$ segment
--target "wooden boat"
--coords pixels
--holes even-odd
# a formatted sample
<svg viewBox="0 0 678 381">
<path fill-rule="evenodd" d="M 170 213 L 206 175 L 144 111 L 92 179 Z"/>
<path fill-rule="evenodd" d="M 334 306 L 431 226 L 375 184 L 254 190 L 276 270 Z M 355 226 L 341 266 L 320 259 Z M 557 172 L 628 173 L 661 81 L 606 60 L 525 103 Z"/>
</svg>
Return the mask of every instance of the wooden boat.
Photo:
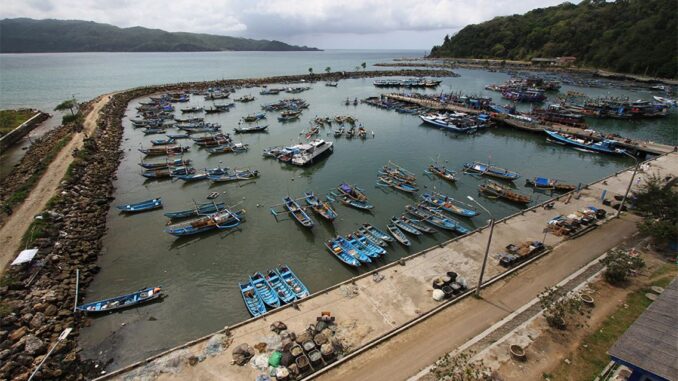
<svg viewBox="0 0 678 381">
<path fill-rule="evenodd" d="M 227 112 L 229 111 L 229 109 L 224 107 L 210 107 L 212 108 L 204 109 L 204 112 L 207 114 L 213 114 Z"/>
<path fill-rule="evenodd" d="M 118 205 L 117 207 L 121 212 L 128 213 L 135 213 L 147 211 L 162 208 L 162 203 L 161 198 L 155 198 L 148 200 L 132 204 Z"/>
<path fill-rule="evenodd" d="M 324 244 L 330 252 L 338 259 L 344 263 L 350 266 L 354 267 L 358 267 L 362 264 L 358 259 L 348 253 L 334 240 L 329 240 Z"/>
<path fill-rule="evenodd" d="M 536 177 L 532 179 L 526 179 L 526 186 L 528 186 L 539 189 L 547 189 L 567 192 L 576 189 L 575 185 L 563 183 L 558 180 L 554 179 L 547 178 L 541 177 Z"/>
<path fill-rule="evenodd" d="M 417 236 L 422 235 L 422 234 L 419 230 L 405 222 L 395 217 L 390 218 L 390 222 L 396 226 L 401 230 L 407 233 Z"/>
<path fill-rule="evenodd" d="M 421 195 L 421 198 L 428 203 L 432 205 L 442 209 L 448 212 L 465 217 L 473 217 L 479 214 L 476 210 L 471 209 L 465 204 L 459 202 L 445 195 L 438 193 L 432 192 L 430 193 L 425 193 Z M 459 206 L 463 205 L 467 207 Z"/>
<path fill-rule="evenodd" d="M 470 162 L 464 164 L 465 171 L 479 173 L 479 174 L 493 177 L 505 180 L 510 180 L 510 181 L 518 179 L 521 175 L 516 172 L 510 171 L 506 169 L 488 164 L 479 162 Z"/>
<path fill-rule="evenodd" d="M 210 202 L 201 204 L 191 209 L 181 211 L 171 212 L 164 213 L 165 216 L 171 219 L 176 219 L 187 218 L 201 215 L 210 214 L 223 210 L 226 207 L 224 203 L 215 204 Z"/>
<path fill-rule="evenodd" d="M 254 287 L 255 291 L 262 300 L 267 307 L 273 308 L 280 307 L 281 302 L 277 294 L 273 289 L 264 276 L 261 273 L 257 272 L 249 277 L 251 283 Z"/>
<path fill-rule="evenodd" d="M 245 122 L 255 122 L 259 120 L 267 118 L 266 117 L 266 113 L 264 112 L 260 112 L 262 113 L 252 114 L 247 115 L 241 119 Z"/>
<path fill-rule="evenodd" d="M 365 201 L 359 201 L 351 199 L 345 196 L 339 198 L 340 201 L 343 205 L 353 207 L 357 209 L 365 210 L 369 210 L 373 208 L 374 206 Z"/>
<path fill-rule="evenodd" d="M 432 234 L 437 232 L 437 230 L 423 224 L 422 221 L 416 219 L 410 218 L 405 215 L 400 215 L 399 220 L 410 225 L 411 226 L 424 233 Z"/>
<path fill-rule="evenodd" d="M 406 246 L 411 246 L 411 242 L 409 240 L 405 235 L 397 226 L 392 223 L 388 223 L 387 228 L 388 230 L 395 239 L 402 244 Z"/>
<path fill-rule="evenodd" d="M 171 145 L 175 143 L 177 141 L 173 138 L 170 138 L 166 139 L 155 139 L 151 140 L 152 145 L 156 146 L 167 145 Z"/>
<path fill-rule="evenodd" d="M 501 198 L 517 203 L 524 204 L 528 204 L 531 200 L 530 196 L 520 194 L 503 185 L 490 181 L 485 184 L 481 184 L 479 187 L 480 192 L 484 194 L 488 195 L 492 197 Z"/>
<path fill-rule="evenodd" d="M 144 135 L 151 135 L 164 134 L 166 133 L 166 129 L 164 128 L 147 128 L 143 130 Z"/>
<path fill-rule="evenodd" d="M 165 147 L 153 147 L 145 149 L 141 148 L 138 150 L 148 156 L 158 156 L 180 154 L 189 151 L 191 147 L 185 146 L 169 146 Z"/>
<path fill-rule="evenodd" d="M 249 170 L 251 169 L 239 170 L 235 169 L 233 170 L 228 170 L 227 173 L 221 174 L 210 175 L 209 177 L 210 181 L 215 182 L 228 182 L 248 180 L 256 178 L 260 175 L 258 170 Z"/>
<path fill-rule="evenodd" d="M 346 183 L 342 183 L 336 188 L 340 193 L 348 197 L 349 199 L 362 202 L 367 201 L 367 197 L 360 188 L 356 186 L 352 186 Z"/>
<path fill-rule="evenodd" d="M 154 163 L 150 163 L 142 161 L 138 164 L 146 169 L 161 169 L 171 167 L 189 166 L 192 160 L 186 159 L 174 159 L 176 160 Z"/>
<path fill-rule="evenodd" d="M 171 178 L 176 176 L 187 175 L 195 173 L 195 169 L 188 167 L 166 167 L 168 168 L 156 169 L 151 169 L 142 171 L 142 176 L 151 179 Z"/>
<path fill-rule="evenodd" d="M 276 271 L 280 277 L 294 293 L 296 295 L 297 299 L 301 299 L 310 295 L 310 293 L 308 289 L 303 283 L 296 275 L 289 266 L 283 265 L 277 268 Z"/>
<path fill-rule="evenodd" d="M 465 234 L 471 231 L 454 220 L 445 216 L 440 212 L 434 209 L 421 204 L 420 204 L 415 207 L 408 204 L 405 208 L 408 213 L 419 218 L 423 221 L 437 227 L 445 230 L 454 231 L 461 234 Z"/>
<path fill-rule="evenodd" d="M 255 97 L 250 95 L 245 95 L 238 98 L 234 99 L 234 101 L 241 102 L 245 103 L 254 101 L 255 99 Z"/>
<path fill-rule="evenodd" d="M 265 126 L 260 126 L 242 127 L 238 127 L 234 128 L 234 132 L 237 134 L 242 133 L 250 133 L 261 132 L 265 132 L 268 127 L 268 125 L 263 125 Z"/>
<path fill-rule="evenodd" d="M 437 176 L 447 181 L 452 182 L 456 182 L 455 172 L 437 164 L 430 164 L 428 167 L 428 172 Z"/>
<path fill-rule="evenodd" d="M 383 184 L 381 185 L 389 186 L 395 189 L 408 193 L 413 193 L 418 191 L 418 188 L 411 184 L 407 182 L 398 180 L 398 179 L 386 177 L 387 176 L 379 176 L 378 179 L 378 184 Z"/>
<path fill-rule="evenodd" d="M 173 176 L 176 180 L 177 179 L 187 182 L 195 182 L 209 179 L 209 175 L 210 176 L 207 172 L 197 173 L 193 172 L 195 173 L 185 174 Z"/>
<path fill-rule="evenodd" d="M 387 251 L 380 245 L 374 242 L 366 236 L 359 234 L 355 234 L 356 239 L 360 242 L 361 245 L 365 246 L 370 250 L 371 250 L 379 256 L 387 255 Z"/>
<path fill-rule="evenodd" d="M 148 287 L 132 293 L 116 297 L 88 303 L 77 306 L 76 309 L 87 314 L 99 314 L 129 308 L 155 300 L 161 297 L 161 287 Z"/>
<path fill-rule="evenodd" d="M 581 138 L 574 135 L 571 135 L 548 130 L 543 131 L 558 143 L 572 146 L 577 149 L 610 154 L 622 154 L 626 151 L 622 148 L 618 148 L 618 143 L 613 140 L 604 140 L 597 142 L 593 140 Z"/>
<path fill-rule="evenodd" d="M 370 242 L 365 239 L 360 239 L 356 236 L 352 234 L 348 234 L 345 238 L 352 246 L 359 250 L 372 259 L 376 259 L 387 252 L 380 246 L 371 244 Z"/>
<path fill-rule="evenodd" d="M 335 242 L 338 243 L 341 248 L 350 255 L 357 259 L 362 263 L 371 263 L 372 261 L 368 255 L 364 252 L 360 250 L 350 243 L 346 238 L 338 235 L 335 239 Z"/>
<path fill-rule="evenodd" d="M 295 120 L 299 118 L 302 112 L 303 111 L 297 111 L 287 110 L 282 112 L 280 116 L 278 118 L 279 121 L 283 122 Z"/>
<path fill-rule="evenodd" d="M 245 220 L 245 210 L 241 210 L 236 212 L 232 212 L 225 208 L 224 209 L 215 213 L 196 219 L 181 223 L 170 225 L 165 228 L 166 233 L 179 237 L 193 235 L 202 233 L 216 229 L 230 229 L 238 226 Z"/>
<path fill-rule="evenodd" d="M 370 224 L 363 224 L 362 226 L 369 234 L 386 242 L 391 242 L 393 241 L 392 237 Z"/>
<path fill-rule="evenodd" d="M 337 214 L 331 207 L 328 202 L 324 202 L 317 198 L 313 192 L 305 192 L 305 197 L 306 203 L 318 214 L 329 221 L 333 221 L 337 216 Z"/>
<path fill-rule="evenodd" d="M 290 197 L 287 196 L 283 198 L 283 204 L 293 218 L 300 224 L 304 227 L 311 228 L 315 225 L 306 212 L 301 208 L 297 202 Z"/>
<path fill-rule="evenodd" d="M 290 303 L 296 299 L 296 295 L 282 279 L 279 275 L 275 270 L 268 270 L 265 275 L 266 280 L 276 294 L 282 303 L 286 304 Z"/>
<path fill-rule="evenodd" d="M 387 245 L 387 242 L 370 234 L 367 231 L 364 227 L 360 227 L 354 234 L 356 237 L 363 237 L 374 244 L 382 247 Z"/>
<path fill-rule="evenodd" d="M 401 182 L 405 182 L 410 184 L 414 186 L 416 185 L 416 176 L 411 172 L 403 168 L 392 163 L 389 163 L 393 166 L 384 165 L 379 173 L 400 181 Z"/>
<path fill-rule="evenodd" d="M 201 112 L 203 111 L 203 107 L 199 107 L 195 106 L 194 107 L 182 108 L 180 111 L 183 113 L 194 113 Z"/>
<path fill-rule="evenodd" d="M 253 317 L 257 317 L 266 313 L 266 307 L 263 302 L 259 296 L 256 292 L 253 285 L 249 282 L 245 283 L 246 284 L 239 283 L 239 287 L 244 301 L 247 308 L 249 312 Z"/>
<path fill-rule="evenodd" d="M 244 152 L 248 150 L 248 144 L 238 143 L 226 143 L 228 144 L 219 145 L 215 147 L 209 148 L 207 149 L 208 153 L 212 154 L 227 153 L 237 153 Z"/>
</svg>

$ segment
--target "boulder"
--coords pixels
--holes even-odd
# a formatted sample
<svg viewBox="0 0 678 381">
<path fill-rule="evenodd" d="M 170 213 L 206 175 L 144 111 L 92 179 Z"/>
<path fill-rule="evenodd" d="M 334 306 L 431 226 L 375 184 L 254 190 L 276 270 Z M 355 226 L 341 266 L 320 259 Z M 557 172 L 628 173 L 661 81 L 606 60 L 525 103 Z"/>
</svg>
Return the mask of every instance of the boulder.
<svg viewBox="0 0 678 381">
<path fill-rule="evenodd" d="M 42 354 L 46 351 L 46 344 L 41 340 L 37 337 L 33 335 L 27 335 L 25 338 L 25 352 L 31 355 Z"/>
<path fill-rule="evenodd" d="M 28 330 L 25 326 L 23 326 L 11 332 L 8 336 L 10 340 L 15 341 L 15 342 L 21 338 L 26 334 Z"/>
<path fill-rule="evenodd" d="M 41 312 L 37 312 L 30 321 L 29 325 L 32 329 L 36 329 L 42 327 L 45 321 L 45 316 L 46 315 Z"/>
</svg>

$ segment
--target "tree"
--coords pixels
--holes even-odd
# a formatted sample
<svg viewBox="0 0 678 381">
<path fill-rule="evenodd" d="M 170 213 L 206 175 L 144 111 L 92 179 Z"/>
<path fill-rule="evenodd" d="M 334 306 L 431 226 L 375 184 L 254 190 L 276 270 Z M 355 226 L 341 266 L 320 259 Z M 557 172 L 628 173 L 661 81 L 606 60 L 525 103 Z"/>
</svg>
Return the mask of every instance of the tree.
<svg viewBox="0 0 678 381">
<path fill-rule="evenodd" d="M 312 75 L 313 73 L 313 69 L 314 68 L 310 67 L 308 69 L 309 74 Z"/>
<path fill-rule="evenodd" d="M 364 70 L 365 70 L 367 65 L 366 66 L 366 62 L 362 62 L 361 65 L 361 66 L 363 69 Z"/>
<path fill-rule="evenodd" d="M 552 327 L 560 329 L 565 329 L 567 326 L 567 318 L 574 314 L 580 312 L 581 308 L 581 303 L 579 299 L 565 294 L 558 286 L 550 288 L 546 288 L 543 292 L 538 295 L 539 301 L 541 306 L 544 311 L 543 314 L 548 324 Z"/>
<path fill-rule="evenodd" d="M 54 110 L 57 111 L 62 111 L 69 110 L 71 114 L 71 116 L 75 116 L 75 114 L 74 109 L 77 108 L 77 103 L 75 99 L 70 99 L 64 101 L 60 104 L 56 106 Z"/>
<path fill-rule="evenodd" d="M 329 66 L 325 68 L 325 72 L 329 74 L 331 71 L 331 66 L 330 68 Z"/>
<path fill-rule="evenodd" d="M 661 177 L 653 174 L 646 177 L 645 182 L 641 185 L 639 190 L 632 195 L 634 202 L 636 211 L 645 218 L 639 224 L 639 228 L 640 232 L 653 238 L 654 242 L 661 246 L 668 245 L 672 240 L 675 241 L 678 236 L 678 213 L 675 212 L 678 205 L 678 194 L 672 186 L 667 186 Z"/>
<path fill-rule="evenodd" d="M 605 279 L 612 284 L 618 285 L 625 282 L 633 272 L 645 266 L 644 262 L 640 257 L 634 256 L 630 256 L 627 251 L 618 249 L 612 250 L 600 262 L 606 266 L 604 274 Z"/>
<path fill-rule="evenodd" d="M 459 381 L 489 381 L 493 379 L 490 368 L 484 364 L 483 360 L 477 361 L 471 361 L 473 353 L 462 352 L 453 356 L 447 354 L 442 357 L 436 362 L 434 368 L 430 371 L 438 380 Z"/>
</svg>

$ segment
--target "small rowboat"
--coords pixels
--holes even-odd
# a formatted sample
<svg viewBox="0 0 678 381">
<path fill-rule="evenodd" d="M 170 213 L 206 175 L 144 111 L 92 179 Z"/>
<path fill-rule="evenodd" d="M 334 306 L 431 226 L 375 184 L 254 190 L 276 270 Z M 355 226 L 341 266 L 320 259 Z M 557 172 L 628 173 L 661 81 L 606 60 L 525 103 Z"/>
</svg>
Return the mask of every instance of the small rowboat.
<svg viewBox="0 0 678 381">
<path fill-rule="evenodd" d="M 410 234 L 417 236 L 422 235 L 422 234 L 419 230 L 405 222 L 395 217 L 392 217 L 390 221 L 393 224 L 403 231 Z"/>
<path fill-rule="evenodd" d="M 274 270 L 267 271 L 265 276 L 266 280 L 271 287 L 273 291 L 277 293 L 277 295 L 281 302 L 285 304 L 290 303 L 296 299 L 296 295 L 280 277 L 278 273 Z"/>
<path fill-rule="evenodd" d="M 410 183 L 394 178 L 383 176 L 378 177 L 378 184 L 386 185 L 398 190 L 408 193 L 413 193 L 419 190 L 418 188 Z"/>
<path fill-rule="evenodd" d="M 125 295 L 84 304 L 80 305 L 76 307 L 77 310 L 89 314 L 99 314 L 117 310 L 120 310 L 132 307 L 155 300 L 161 297 L 161 287 L 148 287 L 130 294 Z"/>
<path fill-rule="evenodd" d="M 338 191 L 352 200 L 360 201 L 362 202 L 367 201 L 367 197 L 360 188 L 356 186 L 352 186 L 346 183 L 341 183 L 337 188 Z"/>
<path fill-rule="evenodd" d="M 532 179 L 526 179 L 526 186 L 528 186 L 539 189 L 547 189 L 567 192 L 576 189 L 575 185 L 563 183 L 558 180 L 541 177 L 536 177 Z"/>
<path fill-rule="evenodd" d="M 204 203 L 197 206 L 196 208 L 180 211 L 164 213 L 165 216 L 171 219 L 176 219 L 187 218 L 201 215 L 210 214 L 223 210 L 225 208 L 225 204 L 223 203 L 216 204 L 212 203 Z"/>
<path fill-rule="evenodd" d="M 333 221 L 337 217 L 337 213 L 332 209 L 329 203 L 320 201 L 317 197 L 313 192 L 305 192 L 305 200 L 308 205 L 318 214 L 329 221 Z"/>
<path fill-rule="evenodd" d="M 473 172 L 488 176 L 511 181 L 518 179 L 521 175 L 515 172 L 499 167 L 484 163 L 478 162 L 471 162 L 469 163 L 465 163 L 464 166 L 465 171 L 469 172 Z"/>
<path fill-rule="evenodd" d="M 277 294 L 273 289 L 264 276 L 261 273 L 257 272 L 249 277 L 251 283 L 254 287 L 255 291 L 264 303 L 267 306 L 273 308 L 280 307 L 281 302 Z"/>
<path fill-rule="evenodd" d="M 290 197 L 287 196 L 283 198 L 283 204 L 290 214 L 298 223 L 304 227 L 311 228 L 315 225 L 306 212 L 301 208 L 297 202 Z"/>
<path fill-rule="evenodd" d="M 250 282 L 244 283 L 246 284 L 239 283 L 240 291 L 246 306 L 249 312 L 253 317 L 257 317 L 266 313 L 266 308 L 263 302 L 256 292 L 254 288 Z"/>
<path fill-rule="evenodd" d="M 388 223 L 387 228 L 388 230 L 395 239 L 402 244 L 406 246 L 411 246 L 411 242 L 409 240 L 405 235 L 397 226 L 392 223 Z"/>
<path fill-rule="evenodd" d="M 456 181 L 455 171 L 450 170 L 443 166 L 435 164 L 430 164 L 428 168 L 428 172 L 437 176 L 447 181 L 452 182 Z"/>
<path fill-rule="evenodd" d="M 370 263 L 372 262 L 369 256 L 365 253 L 354 246 L 347 240 L 341 236 L 337 236 L 334 241 L 347 253 L 358 260 L 363 263 Z"/>
<path fill-rule="evenodd" d="M 423 224 L 422 221 L 416 219 L 410 218 L 405 215 L 402 215 L 398 218 L 402 221 L 406 223 L 420 231 L 424 233 L 430 234 L 435 233 L 438 231 L 436 230 Z"/>
<path fill-rule="evenodd" d="M 179 237 L 193 235 L 202 233 L 216 229 L 230 229 L 240 225 L 245 220 L 245 210 L 234 212 L 224 208 L 224 209 L 215 213 L 196 219 L 168 226 L 164 229 L 166 233 Z"/>
<path fill-rule="evenodd" d="M 373 226 L 370 224 L 363 224 L 362 226 L 369 234 L 386 242 L 391 242 L 394 240 L 389 235 Z"/>
<path fill-rule="evenodd" d="M 475 210 L 470 209 L 459 206 L 458 204 L 466 205 L 454 200 L 454 199 L 442 194 L 433 192 L 431 193 L 425 193 L 421 195 L 421 198 L 428 203 L 432 205 L 440 208 L 448 212 L 465 217 L 472 217 L 480 214 Z"/>
<path fill-rule="evenodd" d="M 502 198 L 506 200 L 521 204 L 528 204 L 531 200 L 530 196 L 520 194 L 514 191 L 507 187 L 491 181 L 489 181 L 485 184 L 481 184 L 479 187 L 480 192 L 491 197 Z"/>
<path fill-rule="evenodd" d="M 325 244 L 329 251 L 338 259 L 344 263 L 350 266 L 355 267 L 359 267 L 361 264 L 359 260 L 345 251 L 335 240 L 328 240 Z"/>
<path fill-rule="evenodd" d="M 277 268 L 276 270 L 280 277 L 294 293 L 296 295 L 297 299 L 301 299 L 310 295 L 310 293 L 308 289 L 294 273 L 289 266 L 283 265 Z"/>
<path fill-rule="evenodd" d="M 237 127 L 233 129 L 236 134 L 241 133 L 246 133 L 263 132 L 268 128 L 268 124 L 263 126 L 259 126 L 243 127 Z"/>
<path fill-rule="evenodd" d="M 144 201 L 136 203 L 131 204 L 119 205 L 117 207 L 121 212 L 128 213 L 135 213 L 142 212 L 155 209 L 162 208 L 162 203 L 161 198 L 156 198 Z"/>
</svg>

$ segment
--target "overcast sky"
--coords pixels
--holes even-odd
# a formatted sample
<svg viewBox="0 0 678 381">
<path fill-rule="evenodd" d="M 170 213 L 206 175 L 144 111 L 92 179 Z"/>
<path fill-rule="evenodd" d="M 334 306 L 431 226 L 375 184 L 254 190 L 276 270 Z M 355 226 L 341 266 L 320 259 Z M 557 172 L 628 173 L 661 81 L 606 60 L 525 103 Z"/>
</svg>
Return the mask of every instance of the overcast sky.
<svg viewBox="0 0 678 381">
<path fill-rule="evenodd" d="M 50 18 L 88 20 L 112 24 L 121 27 L 140 26 L 171 31 L 195 32 L 256 38 L 275 39 L 294 44 L 313 46 L 326 49 L 341 48 L 422 49 L 426 50 L 435 44 L 440 44 L 445 34 L 452 34 L 467 25 L 488 20 L 496 16 L 523 13 L 531 9 L 559 4 L 565 0 L 334 0 L 153 0 L 3 0 L 0 9 L 0 18 L 28 17 L 38 19 Z"/>
</svg>

